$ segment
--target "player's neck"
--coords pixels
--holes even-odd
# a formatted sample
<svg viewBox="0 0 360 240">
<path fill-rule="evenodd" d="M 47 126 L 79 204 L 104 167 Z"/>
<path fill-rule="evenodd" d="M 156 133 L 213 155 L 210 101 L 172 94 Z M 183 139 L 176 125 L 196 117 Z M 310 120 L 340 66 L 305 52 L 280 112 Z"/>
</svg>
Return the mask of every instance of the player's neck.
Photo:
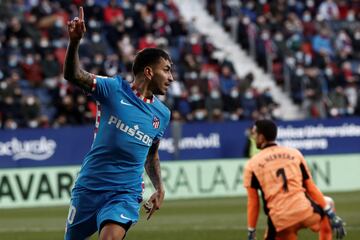
<svg viewBox="0 0 360 240">
<path fill-rule="evenodd" d="M 139 79 L 135 79 L 135 80 L 131 85 L 131 87 L 134 92 L 138 97 L 146 102 L 153 102 L 153 93 L 149 88 L 148 81 Z"/>
<path fill-rule="evenodd" d="M 264 142 L 261 147 L 261 149 L 264 149 L 272 146 L 276 146 L 277 145 L 276 142 L 272 141 L 270 142 Z"/>
</svg>

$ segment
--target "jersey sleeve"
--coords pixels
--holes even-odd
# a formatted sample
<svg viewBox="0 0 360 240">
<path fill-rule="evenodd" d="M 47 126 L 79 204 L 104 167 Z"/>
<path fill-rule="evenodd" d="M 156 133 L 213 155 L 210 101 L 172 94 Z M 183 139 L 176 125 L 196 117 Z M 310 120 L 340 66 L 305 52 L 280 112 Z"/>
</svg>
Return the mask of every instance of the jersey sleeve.
<svg viewBox="0 0 360 240">
<path fill-rule="evenodd" d="M 303 155 L 298 151 L 297 150 L 298 157 L 300 161 L 300 166 L 304 181 L 305 180 L 309 179 L 312 180 L 311 172 L 310 171 L 306 161 Z"/>
<path fill-rule="evenodd" d="M 119 77 L 106 77 L 97 75 L 94 79 L 93 85 L 90 93 L 96 100 L 101 101 L 107 98 L 112 95 L 115 91 L 121 87 L 122 79 Z"/>
<path fill-rule="evenodd" d="M 247 188 L 247 196 L 248 194 L 247 203 L 247 220 L 248 228 L 252 228 L 255 229 L 258 221 L 260 205 L 258 193 L 256 189 L 251 188 Z"/>
<path fill-rule="evenodd" d="M 251 166 L 250 159 L 245 165 L 244 172 L 243 185 L 246 189 L 247 188 L 251 187 L 251 181 L 253 173 Z"/>
<path fill-rule="evenodd" d="M 305 181 L 305 186 L 307 194 L 318 204 L 324 209 L 326 206 L 326 202 L 324 197 L 322 193 L 311 179 L 309 179 Z"/>
<path fill-rule="evenodd" d="M 311 174 L 311 173 L 305 159 L 299 150 L 298 152 L 300 160 L 300 166 L 303 178 L 304 185 L 306 189 L 307 194 L 318 204 L 323 208 L 326 206 L 326 203 L 323 195 L 322 192 L 321 192 L 313 181 Z"/>
</svg>

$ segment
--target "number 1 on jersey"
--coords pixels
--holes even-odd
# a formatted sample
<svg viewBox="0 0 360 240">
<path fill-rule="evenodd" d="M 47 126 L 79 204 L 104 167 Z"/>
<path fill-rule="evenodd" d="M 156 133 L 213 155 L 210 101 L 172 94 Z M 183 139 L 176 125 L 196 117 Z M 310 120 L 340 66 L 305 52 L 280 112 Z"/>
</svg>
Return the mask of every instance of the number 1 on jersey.
<svg viewBox="0 0 360 240">
<path fill-rule="evenodd" d="M 276 176 L 279 177 L 280 175 L 283 181 L 283 188 L 284 192 L 288 192 L 287 177 L 286 179 L 285 169 L 283 168 L 279 168 L 276 172 Z"/>
</svg>

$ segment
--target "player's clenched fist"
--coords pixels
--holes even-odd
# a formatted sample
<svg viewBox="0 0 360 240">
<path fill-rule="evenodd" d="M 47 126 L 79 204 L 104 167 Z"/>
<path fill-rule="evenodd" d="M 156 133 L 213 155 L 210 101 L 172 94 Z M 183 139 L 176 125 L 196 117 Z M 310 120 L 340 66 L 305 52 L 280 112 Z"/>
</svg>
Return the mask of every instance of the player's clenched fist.
<svg viewBox="0 0 360 240">
<path fill-rule="evenodd" d="M 72 20 L 67 22 L 68 30 L 69 37 L 71 41 L 80 41 L 86 31 L 86 29 L 84 19 L 84 14 L 83 9 L 81 6 L 79 9 L 79 17 L 76 17 Z"/>
</svg>

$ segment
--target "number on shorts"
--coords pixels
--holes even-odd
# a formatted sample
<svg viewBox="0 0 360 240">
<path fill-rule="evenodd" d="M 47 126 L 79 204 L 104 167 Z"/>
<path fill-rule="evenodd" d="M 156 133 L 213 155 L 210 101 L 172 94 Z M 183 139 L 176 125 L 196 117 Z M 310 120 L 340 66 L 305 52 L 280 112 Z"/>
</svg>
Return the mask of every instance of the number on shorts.
<svg viewBox="0 0 360 240">
<path fill-rule="evenodd" d="M 288 192 L 287 177 L 286 179 L 285 169 L 283 168 L 279 168 L 276 172 L 276 176 L 279 177 L 280 175 L 283 181 L 283 188 L 284 192 Z"/>
</svg>

